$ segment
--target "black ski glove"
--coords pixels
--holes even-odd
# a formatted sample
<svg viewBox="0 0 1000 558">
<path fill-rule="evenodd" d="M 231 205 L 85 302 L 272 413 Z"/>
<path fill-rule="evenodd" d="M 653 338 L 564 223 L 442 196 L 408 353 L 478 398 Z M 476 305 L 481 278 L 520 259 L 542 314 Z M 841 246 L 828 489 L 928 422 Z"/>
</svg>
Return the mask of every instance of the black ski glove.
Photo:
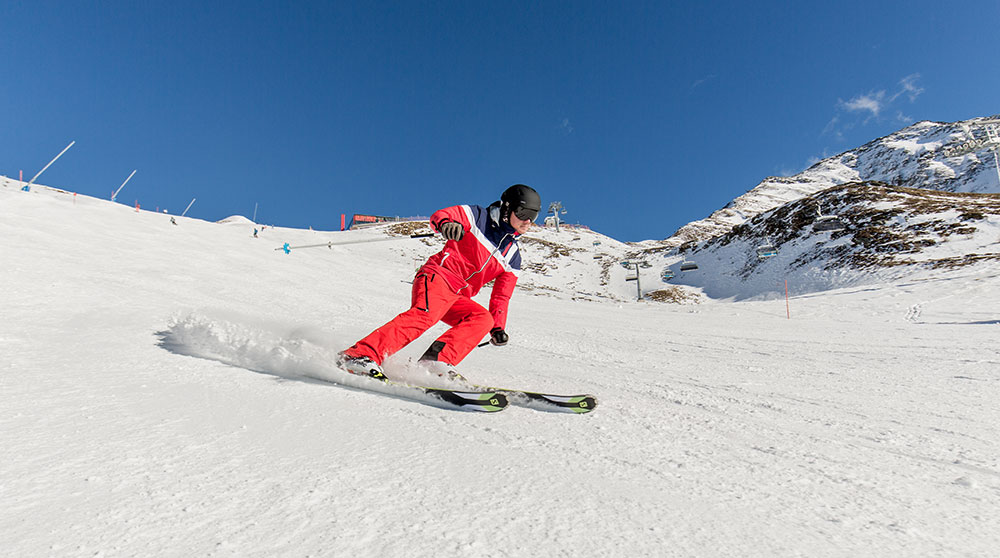
<svg viewBox="0 0 1000 558">
<path fill-rule="evenodd" d="M 462 239 L 464 235 L 464 230 L 461 224 L 453 221 L 449 221 L 440 225 L 439 228 L 443 238 L 447 240 L 455 240 L 457 241 Z"/>
<path fill-rule="evenodd" d="M 507 333 L 501 327 L 495 327 L 490 331 L 491 337 L 490 343 L 496 346 L 502 346 L 507 344 L 509 337 Z"/>
</svg>

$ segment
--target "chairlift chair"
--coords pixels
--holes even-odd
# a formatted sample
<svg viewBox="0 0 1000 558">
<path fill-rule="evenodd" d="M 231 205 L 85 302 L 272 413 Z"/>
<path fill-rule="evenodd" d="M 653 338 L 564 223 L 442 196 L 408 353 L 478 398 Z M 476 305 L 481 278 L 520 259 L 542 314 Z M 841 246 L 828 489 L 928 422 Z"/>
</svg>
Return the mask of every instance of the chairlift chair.
<svg viewBox="0 0 1000 558">
<path fill-rule="evenodd" d="M 684 272 L 688 271 L 697 270 L 698 266 L 695 262 L 691 261 L 684 261 L 680 266 L 680 271 Z"/>
<path fill-rule="evenodd" d="M 757 255 L 758 259 L 763 260 L 777 255 L 777 250 L 775 246 L 769 244 L 757 246 Z"/>
<path fill-rule="evenodd" d="M 839 217 L 835 215 L 826 215 L 818 218 L 814 223 L 814 230 L 818 232 L 827 231 L 837 231 L 845 229 L 845 225 Z"/>
<path fill-rule="evenodd" d="M 673 272 L 670 268 L 665 268 L 661 273 L 661 279 L 663 282 L 667 282 L 675 276 Z"/>
</svg>

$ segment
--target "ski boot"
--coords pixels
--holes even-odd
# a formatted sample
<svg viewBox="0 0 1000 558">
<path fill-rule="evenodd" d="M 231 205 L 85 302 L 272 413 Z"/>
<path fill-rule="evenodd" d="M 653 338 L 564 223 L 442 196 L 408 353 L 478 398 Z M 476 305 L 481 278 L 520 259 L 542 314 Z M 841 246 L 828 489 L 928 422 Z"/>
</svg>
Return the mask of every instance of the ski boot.
<svg viewBox="0 0 1000 558">
<path fill-rule="evenodd" d="M 385 375 L 381 367 L 369 357 L 352 357 L 342 352 L 337 355 L 336 366 L 350 373 L 363 376 L 367 376 L 382 381 L 387 381 L 388 379 Z"/>
</svg>

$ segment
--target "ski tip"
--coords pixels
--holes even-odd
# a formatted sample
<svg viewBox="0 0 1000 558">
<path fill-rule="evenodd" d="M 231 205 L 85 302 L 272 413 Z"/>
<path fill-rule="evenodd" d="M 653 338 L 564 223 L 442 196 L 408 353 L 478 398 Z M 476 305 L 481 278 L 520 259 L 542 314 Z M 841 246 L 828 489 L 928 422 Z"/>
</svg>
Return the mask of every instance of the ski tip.
<svg viewBox="0 0 1000 558">
<path fill-rule="evenodd" d="M 544 405 L 550 410 L 575 413 L 576 414 L 584 414 L 592 412 L 597 406 L 598 402 L 595 396 L 587 394 L 565 396 L 559 395 L 532 393 L 526 393 L 530 400 Z"/>
<path fill-rule="evenodd" d="M 584 414 L 592 412 L 597 406 L 597 399 L 592 395 L 576 395 L 574 396 L 544 396 L 538 400 L 543 401 L 554 409 L 577 414 Z"/>
<path fill-rule="evenodd" d="M 597 398 L 591 395 L 586 395 L 581 397 L 570 407 L 576 414 L 583 414 L 592 412 L 598 406 Z"/>
</svg>

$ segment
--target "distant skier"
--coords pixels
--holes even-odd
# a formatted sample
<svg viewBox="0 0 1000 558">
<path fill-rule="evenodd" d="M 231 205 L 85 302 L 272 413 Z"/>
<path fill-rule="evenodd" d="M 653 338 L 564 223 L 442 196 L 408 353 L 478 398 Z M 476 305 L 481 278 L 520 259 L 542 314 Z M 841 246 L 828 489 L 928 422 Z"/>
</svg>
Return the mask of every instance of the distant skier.
<svg viewBox="0 0 1000 558">
<path fill-rule="evenodd" d="M 458 365 L 487 333 L 495 346 L 505 345 L 510 338 L 505 331 L 509 301 L 522 265 L 516 237 L 527 231 L 541 209 L 540 195 L 528 185 L 515 184 L 504 191 L 500 200 L 485 208 L 474 205 L 461 205 L 442 209 L 431 215 L 430 224 L 447 242 L 442 250 L 429 258 L 416 274 L 411 292 L 411 307 L 338 355 L 337 365 L 353 373 L 385 379 L 381 366 L 386 358 L 400 350 L 441 320 L 452 327 L 431 344 L 419 360 L 440 362 L 450 366 Z M 488 310 L 472 300 L 484 285 L 495 279 Z"/>
</svg>

